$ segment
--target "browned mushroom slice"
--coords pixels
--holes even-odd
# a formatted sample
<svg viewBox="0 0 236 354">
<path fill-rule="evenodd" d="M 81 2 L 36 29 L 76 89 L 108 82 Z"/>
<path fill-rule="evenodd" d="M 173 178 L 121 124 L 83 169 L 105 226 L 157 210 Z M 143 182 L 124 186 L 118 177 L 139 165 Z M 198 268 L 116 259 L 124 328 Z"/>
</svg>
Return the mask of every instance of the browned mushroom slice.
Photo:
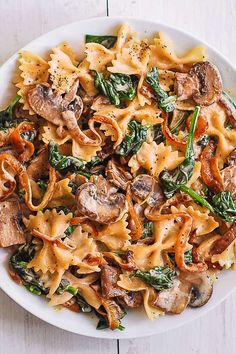
<svg viewBox="0 0 236 354">
<path fill-rule="evenodd" d="M 236 223 L 233 223 L 233 224 L 230 228 L 222 237 L 215 241 L 211 250 L 211 254 L 213 255 L 216 254 L 220 254 L 235 240 L 236 236 Z"/>
<path fill-rule="evenodd" d="M 98 222 L 102 224 L 108 224 L 113 223 L 117 221 L 122 218 L 127 209 L 125 197 L 122 193 L 117 193 L 117 189 L 113 187 L 101 176 L 95 176 L 94 179 L 94 183 L 90 182 L 84 184 L 78 189 L 76 194 L 77 204 L 78 209 L 81 214 L 86 216 L 90 219 Z"/>
<path fill-rule="evenodd" d="M 230 165 L 236 165 L 236 149 L 235 149 L 228 155 L 227 160 L 227 164 Z"/>
<path fill-rule="evenodd" d="M 74 112 L 77 119 L 79 118 L 82 112 L 83 108 L 83 104 L 82 99 L 78 96 L 74 96 L 74 87 L 71 93 L 67 93 L 64 98 L 55 91 L 52 90 L 48 84 L 38 84 L 36 87 L 29 91 L 28 96 L 28 101 L 31 107 L 35 113 L 52 123 L 56 125 L 61 126 L 66 125 L 61 115 L 65 110 L 70 110 Z"/>
<path fill-rule="evenodd" d="M 117 282 L 119 278 L 119 272 L 117 268 L 112 267 L 108 265 L 105 265 L 101 267 L 101 282 L 102 296 L 106 298 L 110 298 L 124 295 L 126 292 L 117 286 Z"/>
<path fill-rule="evenodd" d="M 199 62 L 192 66 L 188 74 L 176 73 L 175 78 L 175 90 L 178 100 L 192 99 L 198 104 L 204 106 L 210 105 L 215 102 L 220 98 L 222 91 L 222 80 L 219 71 L 216 66 L 206 60 L 205 62 Z"/>
<path fill-rule="evenodd" d="M 19 225 L 18 220 L 21 214 L 19 202 L 15 198 L 7 201 L 0 203 L 0 218 L 1 222 L 0 223 L 0 247 L 8 247 L 17 244 L 21 244 L 25 243 L 25 239 L 24 234 Z"/>
<path fill-rule="evenodd" d="M 179 280 L 181 279 L 175 278 L 173 282 L 173 287 L 169 289 L 164 290 L 158 293 L 157 297 L 154 303 L 155 306 L 159 307 L 168 313 L 179 314 L 179 313 L 183 312 L 188 305 L 190 300 L 191 294 L 191 284 L 188 282 L 183 282 Z"/>
<path fill-rule="evenodd" d="M 227 167 L 221 171 L 221 175 L 223 180 L 224 186 L 224 190 L 227 191 L 231 192 L 232 196 L 235 201 L 236 197 L 236 165 L 232 165 L 228 167 Z"/>
<path fill-rule="evenodd" d="M 139 203 L 143 201 L 145 201 L 151 206 L 157 206 L 161 204 L 164 200 L 164 196 L 161 188 L 158 182 L 151 176 L 144 174 L 139 174 L 134 180 L 131 185 L 131 190 L 133 199 Z"/>
<path fill-rule="evenodd" d="M 107 315 L 108 322 L 109 324 L 109 328 L 113 330 L 118 328 L 118 327 L 120 324 L 120 319 L 124 316 L 124 312 L 121 308 L 117 303 L 117 302 L 113 300 L 109 300 L 102 298 L 102 304 L 106 311 Z"/>
<path fill-rule="evenodd" d="M 143 297 L 141 292 L 135 292 L 129 291 L 131 292 L 126 292 L 123 297 L 119 297 L 118 300 L 122 305 L 125 305 L 131 308 L 136 308 L 141 306 L 143 302 Z"/>
<path fill-rule="evenodd" d="M 200 62 L 196 64 L 190 69 L 189 74 L 193 77 L 197 77 L 199 84 L 199 90 L 193 94 L 193 98 L 196 103 L 200 105 L 206 106 L 210 105 L 215 102 L 220 98 L 222 91 L 222 80 L 219 71 L 216 66 L 206 60 L 205 62 Z"/>
<path fill-rule="evenodd" d="M 197 78 L 185 73 L 176 73 L 175 76 L 174 90 L 175 90 L 177 96 L 180 101 L 192 98 L 193 94 L 199 89 L 199 82 Z"/>
<path fill-rule="evenodd" d="M 115 186 L 124 190 L 126 190 L 128 182 L 132 179 L 132 175 L 121 165 L 113 158 L 108 162 L 106 169 L 106 175 L 109 182 L 115 185 Z"/>
<path fill-rule="evenodd" d="M 198 274 L 196 273 L 192 273 L 184 274 L 183 277 L 183 281 L 188 282 L 191 286 L 191 296 L 189 304 L 190 307 L 200 307 L 206 304 L 212 295 L 213 289 L 213 282 L 211 278 L 208 273 L 209 272 L 203 272 Z"/>
</svg>

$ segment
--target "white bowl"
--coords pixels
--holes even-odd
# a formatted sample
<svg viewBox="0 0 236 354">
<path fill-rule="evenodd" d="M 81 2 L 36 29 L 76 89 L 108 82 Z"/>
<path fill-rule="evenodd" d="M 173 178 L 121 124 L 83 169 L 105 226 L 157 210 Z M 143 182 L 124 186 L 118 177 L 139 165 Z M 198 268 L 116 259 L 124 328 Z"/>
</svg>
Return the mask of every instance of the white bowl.
<svg viewBox="0 0 236 354">
<path fill-rule="evenodd" d="M 214 290 L 213 295 L 209 302 L 203 307 L 198 309 L 188 309 L 180 315 L 172 316 L 168 315 L 161 317 L 155 321 L 148 320 L 144 312 L 140 310 L 133 310 L 129 311 L 126 317 L 122 320 L 122 324 L 127 328 L 122 332 L 118 331 L 104 330 L 100 331 L 96 329 L 97 318 L 88 315 L 75 313 L 68 310 L 56 310 L 48 306 L 47 302 L 44 298 L 38 297 L 28 292 L 25 288 L 18 285 L 12 281 L 7 272 L 7 265 L 10 251 L 5 249 L 0 249 L 0 286 L 5 293 L 9 295 L 12 299 L 25 309 L 41 319 L 53 325 L 71 332 L 88 336 L 103 338 L 132 338 L 146 336 L 168 331 L 184 324 L 189 321 L 193 320 L 204 314 L 222 301 L 236 286 L 236 277 L 233 271 L 223 272 L 220 278 L 214 286 Z M 177 52 L 183 51 L 202 42 L 202 41 L 186 33 L 163 24 L 130 18 L 109 18 L 95 18 L 77 22 L 61 27 L 42 36 L 27 45 L 23 49 L 42 55 L 48 54 L 51 48 L 63 41 L 68 40 L 80 56 L 83 55 L 84 47 L 84 38 L 85 34 L 113 34 L 120 25 L 124 22 L 128 22 L 141 36 L 148 37 L 159 31 L 163 31 L 172 37 L 176 45 Z M 16 90 L 12 84 L 13 75 L 16 68 L 17 54 L 14 54 L 0 69 L 0 106 L 6 104 L 13 96 Z M 207 52 L 210 60 L 216 64 L 222 75 L 225 89 L 236 92 L 236 72 L 232 65 L 219 53 L 208 46 Z"/>
</svg>

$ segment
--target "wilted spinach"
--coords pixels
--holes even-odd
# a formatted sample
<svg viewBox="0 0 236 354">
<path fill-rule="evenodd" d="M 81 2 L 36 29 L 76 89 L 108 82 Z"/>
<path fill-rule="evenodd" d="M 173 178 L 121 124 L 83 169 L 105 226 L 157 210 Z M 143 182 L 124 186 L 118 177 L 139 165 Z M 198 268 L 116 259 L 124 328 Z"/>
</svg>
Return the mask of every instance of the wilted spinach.
<svg viewBox="0 0 236 354">
<path fill-rule="evenodd" d="M 118 73 L 110 75 L 106 80 L 101 73 L 95 72 L 94 84 L 98 91 L 109 99 L 111 103 L 118 106 L 122 101 L 127 100 L 133 100 L 136 94 L 137 81 L 136 77 Z"/>
<path fill-rule="evenodd" d="M 195 164 L 195 160 L 193 146 L 193 139 L 194 135 L 200 110 L 200 107 L 197 106 L 194 111 L 191 122 L 186 146 L 185 157 L 184 161 L 176 168 L 171 171 L 163 171 L 160 175 L 160 180 L 163 187 L 163 191 L 166 197 L 167 198 L 171 198 L 177 189 L 178 190 L 182 185 L 186 185 L 189 180 L 192 176 Z"/>
<path fill-rule="evenodd" d="M 15 125 L 16 122 L 15 121 L 13 118 L 13 110 L 16 104 L 17 104 L 21 97 L 17 95 L 16 95 L 9 105 L 6 109 L 0 112 L 0 130 L 3 130 L 11 127 Z"/>
<path fill-rule="evenodd" d="M 81 312 L 86 313 L 90 313 L 92 312 L 92 308 L 84 299 L 78 292 L 75 297 L 76 298 L 76 302 L 79 306 L 81 310 Z"/>
<path fill-rule="evenodd" d="M 36 181 L 38 182 L 36 182 L 39 187 L 41 191 L 42 195 L 44 195 L 47 190 L 48 185 L 46 184 L 48 183 L 40 179 L 38 180 Z"/>
<path fill-rule="evenodd" d="M 175 275 L 175 271 L 168 267 L 163 266 L 159 266 L 151 269 L 150 270 L 145 272 L 146 271 L 137 270 L 134 274 L 135 277 L 139 277 L 140 278 L 153 287 L 158 291 L 161 291 L 165 289 L 169 289 L 169 288 L 173 287 L 173 282 Z"/>
<path fill-rule="evenodd" d="M 28 130 L 30 131 L 23 132 L 20 134 L 21 138 L 28 141 L 33 142 L 36 136 L 36 131 L 32 130 Z"/>
<path fill-rule="evenodd" d="M 117 37 L 112 35 L 92 35 L 86 34 L 85 38 L 85 42 L 88 43 L 98 43 L 104 46 L 109 49 L 113 47 L 117 40 Z"/>
<path fill-rule="evenodd" d="M 187 250 L 184 254 L 184 260 L 186 265 L 190 264 L 191 262 L 192 264 L 192 252 L 190 249 L 188 252 Z M 175 265 L 175 253 L 171 253 L 173 252 L 169 253 L 168 254 L 168 255 L 172 263 Z"/>
<path fill-rule="evenodd" d="M 71 235 L 78 225 L 69 225 L 65 231 L 64 232 L 64 236 L 67 237 Z"/>
<path fill-rule="evenodd" d="M 19 247 L 18 251 L 14 254 L 10 258 L 9 262 L 14 271 L 19 275 L 27 289 L 37 295 L 46 294 L 48 293 L 48 289 L 44 287 L 44 285 L 34 270 L 30 268 L 27 268 L 28 263 L 32 260 L 35 254 L 35 248 L 36 246 L 31 242 L 29 242 Z"/>
<path fill-rule="evenodd" d="M 124 139 L 121 144 L 117 147 L 116 152 L 116 154 L 121 155 L 127 156 L 132 154 L 132 155 L 136 153 L 140 148 L 144 141 L 146 140 L 147 136 L 147 132 L 150 127 L 150 125 L 143 126 L 142 124 L 135 121 L 131 121 L 128 125 L 129 130 L 129 134 L 126 134 Z"/>
<path fill-rule="evenodd" d="M 74 297 L 77 294 L 78 290 L 70 285 L 70 282 L 66 279 L 62 279 L 56 291 L 56 294 L 60 295 L 64 293 L 65 292 L 67 292 L 73 295 Z"/>
<path fill-rule="evenodd" d="M 166 112 L 172 112 L 174 109 L 174 103 L 176 100 L 176 96 L 168 96 L 167 92 L 161 88 L 159 80 L 159 76 L 157 67 L 152 67 L 148 73 L 146 77 L 146 82 L 150 85 L 154 92 L 160 109 Z"/>
<path fill-rule="evenodd" d="M 77 171 L 83 169 L 84 169 L 85 165 L 84 161 L 78 158 L 72 156 L 68 156 L 60 154 L 58 148 L 58 144 L 57 144 L 52 141 L 50 141 L 48 145 L 49 151 L 49 162 L 51 166 L 60 171 L 69 168 L 74 169 L 72 170 Z"/>
<path fill-rule="evenodd" d="M 146 239 L 144 238 L 149 237 L 153 235 L 153 222 L 149 221 L 145 222 L 144 221 L 143 228 L 143 233 L 141 237 L 141 239 Z"/>
</svg>

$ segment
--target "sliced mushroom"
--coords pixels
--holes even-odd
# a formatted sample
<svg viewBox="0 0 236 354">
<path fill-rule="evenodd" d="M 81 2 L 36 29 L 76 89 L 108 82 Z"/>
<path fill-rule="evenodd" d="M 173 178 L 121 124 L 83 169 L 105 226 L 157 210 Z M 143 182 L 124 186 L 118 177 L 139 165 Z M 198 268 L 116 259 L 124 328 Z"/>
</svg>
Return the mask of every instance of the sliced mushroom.
<svg viewBox="0 0 236 354">
<path fill-rule="evenodd" d="M 197 104 L 204 106 L 210 105 L 215 102 L 220 98 L 222 91 L 222 80 L 219 71 L 216 66 L 206 60 L 205 62 L 199 62 L 192 66 L 188 74 L 176 73 L 175 82 L 175 91 L 179 100 L 193 99 Z"/>
<path fill-rule="evenodd" d="M 109 328 L 113 330 L 118 328 L 118 327 L 120 323 L 120 319 L 123 318 L 124 314 L 124 312 L 115 300 L 109 300 L 102 298 L 102 304 L 106 311 L 107 315 L 108 322 L 109 324 Z"/>
<path fill-rule="evenodd" d="M 235 240 L 236 236 L 236 223 L 232 223 L 234 224 L 226 231 L 222 237 L 215 241 L 211 250 L 211 254 L 213 255 L 216 254 L 220 254 Z"/>
<path fill-rule="evenodd" d="M 94 179 L 94 183 L 90 182 L 84 184 L 78 189 L 76 194 L 77 204 L 78 209 L 81 214 L 86 216 L 90 219 L 98 222 L 102 224 L 108 224 L 113 223 L 121 219 L 124 214 L 127 210 L 126 200 L 124 195 L 120 193 L 117 193 L 117 189 L 112 186 L 106 179 L 101 176 L 95 176 Z"/>
<path fill-rule="evenodd" d="M 135 201 L 139 203 L 145 201 L 146 201 L 148 205 L 152 207 L 160 205 L 164 200 L 164 196 L 161 188 L 157 180 L 151 176 L 144 174 L 139 174 L 133 181 L 131 185 L 131 190 L 132 196 Z"/>
<path fill-rule="evenodd" d="M 191 296 L 189 304 L 190 307 L 200 307 L 206 304 L 212 295 L 213 289 L 213 282 L 211 278 L 208 273 L 209 272 L 203 272 L 199 274 L 195 273 L 192 273 L 184 274 L 184 281 L 189 283 L 191 286 Z"/>
<path fill-rule="evenodd" d="M 105 265 L 101 267 L 101 282 L 102 296 L 106 298 L 110 298 L 119 296 L 123 296 L 125 293 L 125 291 L 117 286 L 117 282 L 119 278 L 119 273 L 120 273 L 117 268 L 109 266 L 110 265 Z"/>
<path fill-rule="evenodd" d="M 164 290 L 158 293 L 156 300 L 154 301 L 154 305 L 161 308 L 162 309 L 168 313 L 178 314 L 184 311 L 185 309 L 188 305 L 190 300 L 191 294 L 191 285 L 187 282 L 183 282 L 179 280 L 181 279 L 175 278 L 173 282 L 173 287 L 169 289 Z"/>
<path fill-rule="evenodd" d="M 227 167 L 221 171 L 221 175 L 223 180 L 224 188 L 225 191 L 227 191 L 231 192 L 233 199 L 236 200 L 236 165 L 232 165 L 228 167 Z"/>
<path fill-rule="evenodd" d="M 169 313 L 178 314 L 184 311 L 187 306 L 194 307 L 198 307 L 202 306 L 207 303 L 210 298 L 212 294 L 213 289 L 212 280 L 207 272 L 195 273 L 181 273 L 174 279 L 172 288 L 159 292 L 154 302 L 154 305 L 161 308 Z"/>
<path fill-rule="evenodd" d="M 18 223 L 21 212 L 19 201 L 16 199 L 11 199 L 0 203 L 0 221 L 1 219 L 0 226 L 0 247 L 8 247 L 17 244 L 22 244 L 26 242 L 25 239 L 24 234 L 21 228 Z"/>
<path fill-rule="evenodd" d="M 126 170 L 124 166 L 120 165 L 113 157 L 108 163 L 106 169 L 106 175 L 109 182 L 115 185 L 115 186 L 124 190 L 126 190 L 128 182 L 131 180 L 132 180 L 132 175 Z"/>
<path fill-rule="evenodd" d="M 79 96 L 75 95 L 75 87 L 72 88 L 72 91 L 67 93 L 64 98 L 55 91 L 54 92 L 48 84 L 37 84 L 36 87 L 29 91 L 28 96 L 28 101 L 31 107 L 35 113 L 52 123 L 59 126 L 64 126 L 65 122 L 62 116 L 62 112 L 69 110 L 74 112 L 77 119 L 79 118 L 82 112 L 83 108 L 83 104 L 82 100 Z M 78 81 L 76 84 L 78 88 Z"/>
<path fill-rule="evenodd" d="M 174 89 L 178 98 L 180 101 L 188 99 L 192 97 L 194 93 L 198 92 L 199 86 L 199 82 L 196 76 L 192 76 L 186 73 L 180 73 L 176 72 L 175 77 Z"/>
<path fill-rule="evenodd" d="M 136 308 L 141 306 L 143 302 L 143 297 L 141 292 L 137 292 L 129 291 L 131 292 L 126 292 L 123 297 L 118 297 L 118 300 L 121 305 L 123 305 L 127 306 L 131 308 Z"/>
</svg>

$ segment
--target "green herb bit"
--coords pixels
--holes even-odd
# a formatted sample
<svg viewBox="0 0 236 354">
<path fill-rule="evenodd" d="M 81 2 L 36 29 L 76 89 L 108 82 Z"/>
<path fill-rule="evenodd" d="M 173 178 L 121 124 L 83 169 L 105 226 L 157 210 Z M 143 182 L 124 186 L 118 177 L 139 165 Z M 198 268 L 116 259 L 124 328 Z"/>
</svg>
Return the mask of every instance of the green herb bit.
<svg viewBox="0 0 236 354">
<path fill-rule="evenodd" d="M 25 287 L 27 290 L 36 295 L 40 296 L 42 293 L 41 291 L 37 286 L 29 284 L 26 284 Z"/>
<path fill-rule="evenodd" d="M 185 157 L 184 161 L 175 169 L 171 171 L 163 171 L 160 175 L 160 180 L 162 184 L 164 193 L 167 198 L 171 198 L 176 190 L 180 189 L 180 186 L 187 184 L 189 180 L 192 176 L 195 164 L 195 161 L 193 145 L 193 139 L 194 135 L 200 110 L 200 107 L 197 106 L 194 111 L 190 126 L 189 133 L 187 140 L 186 146 Z"/>
<path fill-rule="evenodd" d="M 145 222 L 144 221 L 143 229 L 143 233 L 141 237 L 141 239 L 144 239 L 153 235 L 153 222 L 149 221 Z"/>
<path fill-rule="evenodd" d="M 68 207 L 64 206 L 59 206 L 52 209 L 55 209 L 58 213 L 62 211 L 64 211 L 62 212 L 66 215 L 70 213 L 71 213 L 71 211 Z"/>
<path fill-rule="evenodd" d="M 159 79 L 158 68 L 156 67 L 152 67 L 150 71 L 148 73 L 146 77 L 146 81 L 152 88 L 155 94 L 160 109 L 166 112 L 172 112 L 174 109 L 174 103 L 176 100 L 176 96 L 168 96 L 167 92 L 162 89 L 160 85 Z"/>
<path fill-rule="evenodd" d="M 58 148 L 58 144 L 57 144 L 52 141 L 50 141 L 48 146 L 49 148 L 49 162 L 52 167 L 60 171 L 68 168 L 72 168 L 75 172 L 79 170 L 84 169 L 85 165 L 84 161 L 78 158 L 72 156 L 68 156 L 60 154 Z"/>
<path fill-rule="evenodd" d="M 67 237 L 71 235 L 75 229 L 76 229 L 77 225 L 69 225 L 65 231 L 64 232 L 64 236 Z"/>
<path fill-rule="evenodd" d="M 42 195 L 44 195 L 47 190 L 48 185 L 46 184 L 48 183 L 40 179 L 38 180 L 36 181 L 38 182 L 36 182 L 39 187 L 41 191 Z"/>
<path fill-rule="evenodd" d="M 102 45 L 108 49 L 112 48 L 115 44 L 117 40 L 117 36 L 109 35 L 94 35 L 86 34 L 85 38 L 85 42 L 88 43 L 98 43 Z"/>
<path fill-rule="evenodd" d="M 140 278 L 153 287 L 158 291 L 161 291 L 165 289 L 169 289 L 169 288 L 173 287 L 173 282 L 175 275 L 175 271 L 168 267 L 160 266 L 161 267 L 156 267 L 146 272 L 138 270 L 134 273 L 134 276 Z"/>
<path fill-rule="evenodd" d="M 125 135 L 125 137 L 121 144 L 117 147 L 116 152 L 116 154 L 121 155 L 127 156 L 132 154 L 132 155 L 136 153 L 140 148 L 144 141 L 145 141 L 147 137 L 147 133 L 148 129 L 152 126 L 148 125 L 144 126 L 142 124 L 135 121 L 131 121 L 128 125 L 129 131 L 130 133 Z"/>
<path fill-rule="evenodd" d="M 190 251 L 186 251 L 184 254 L 184 260 L 186 265 L 188 265 L 192 263 L 192 250 L 188 250 Z M 176 265 L 175 262 L 175 253 L 168 253 L 168 255 L 171 261 L 174 265 Z"/>
</svg>

